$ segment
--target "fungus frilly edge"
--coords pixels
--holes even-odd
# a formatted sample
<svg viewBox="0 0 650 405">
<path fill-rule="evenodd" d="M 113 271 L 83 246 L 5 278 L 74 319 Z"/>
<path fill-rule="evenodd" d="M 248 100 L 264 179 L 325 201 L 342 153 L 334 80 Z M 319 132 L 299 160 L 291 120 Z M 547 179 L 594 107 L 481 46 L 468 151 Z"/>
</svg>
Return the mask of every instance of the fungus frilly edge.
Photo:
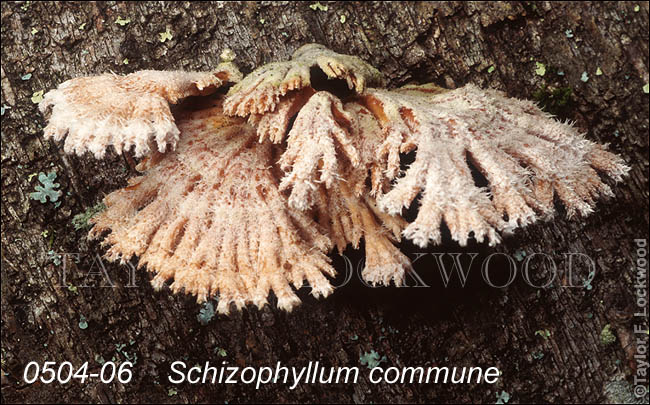
<svg viewBox="0 0 650 405">
<path fill-rule="evenodd" d="M 199 302 L 218 294 L 218 312 L 228 313 L 232 305 L 239 309 L 250 303 L 262 307 L 273 290 L 279 308 L 290 310 L 300 302 L 294 290 L 309 282 L 313 296 L 328 296 L 333 289 L 327 277 L 336 273 L 327 254 L 365 241 L 365 268 L 361 275 L 372 284 L 401 285 L 412 263 L 394 244 L 405 238 L 422 247 L 441 243 L 441 224 L 448 226 L 453 240 L 464 246 L 470 237 L 493 246 L 515 229 L 553 216 L 555 195 L 565 205 L 568 216 L 591 214 L 598 197 L 614 195 L 601 174 L 620 182 L 629 169 L 621 158 L 588 139 L 571 125 L 559 122 L 530 101 L 511 98 L 496 90 L 482 90 L 471 84 L 450 91 L 428 83 L 386 90 L 381 73 L 358 57 L 339 54 L 315 43 L 298 48 L 291 60 L 266 64 L 244 77 L 231 62 L 221 64 L 212 72 L 144 71 L 122 76 L 112 74 L 68 80 L 44 96 L 39 108 L 50 117 L 44 137 L 65 141 L 64 151 L 81 155 L 88 151 L 100 159 L 110 145 L 119 153 L 133 148 L 143 175 L 130 179 L 128 186 L 105 196 L 106 210 L 93 218 L 90 235 L 108 244 L 107 258 L 124 261 L 138 255 L 140 265 L 155 273 L 152 283 L 157 289 L 173 278 L 171 289 L 196 295 Z M 314 68 L 350 87 L 345 97 L 312 84 Z M 235 83 L 228 92 L 185 106 L 183 99 L 210 95 L 227 83 Z M 401 215 L 421 195 L 416 219 L 409 223 Z M 476 186 L 468 161 L 487 179 L 487 187 Z M 403 154 L 415 151 L 415 160 L 405 171 L 400 167 Z"/>
</svg>

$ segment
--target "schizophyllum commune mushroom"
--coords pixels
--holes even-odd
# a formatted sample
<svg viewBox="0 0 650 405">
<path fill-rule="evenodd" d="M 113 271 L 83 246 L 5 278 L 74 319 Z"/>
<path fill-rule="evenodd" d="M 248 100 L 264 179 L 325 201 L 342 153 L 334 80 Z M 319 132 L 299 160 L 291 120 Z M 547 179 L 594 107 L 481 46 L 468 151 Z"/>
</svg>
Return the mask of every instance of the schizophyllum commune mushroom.
<svg viewBox="0 0 650 405">
<path fill-rule="evenodd" d="M 171 289 L 194 294 L 201 303 L 214 294 L 219 296 L 217 312 L 227 313 L 233 303 L 238 309 L 250 303 L 262 307 L 273 290 L 280 308 L 290 310 L 300 301 L 294 291 L 308 281 L 315 296 L 328 296 L 333 289 L 327 277 L 336 274 L 327 254 L 336 247 L 340 253 L 350 244 L 356 248 L 364 238 L 366 259 L 362 276 L 372 284 L 401 284 L 412 262 L 393 244 L 405 237 L 421 247 L 441 242 L 441 224 L 446 224 L 454 241 L 464 246 L 470 237 L 494 245 L 508 232 L 554 215 L 554 196 L 563 203 L 569 216 L 591 214 L 598 197 L 614 194 L 600 174 L 619 182 L 629 169 L 621 158 L 588 139 L 573 126 L 556 120 L 531 101 L 510 98 L 497 90 L 483 90 L 471 84 L 455 89 L 444 89 L 432 84 L 412 85 L 396 89 L 385 89 L 382 73 L 357 57 L 339 54 L 315 43 L 298 48 L 291 60 L 267 64 L 243 77 L 232 62 L 222 63 L 213 72 L 143 71 L 123 76 L 112 74 L 71 79 L 45 95 L 39 107 L 50 117 L 44 136 L 64 141 L 65 152 L 81 154 L 90 152 L 100 159 L 110 145 L 118 152 L 133 149 L 136 156 L 145 157 L 138 166 L 143 175 L 130 179 L 128 187 L 110 193 L 104 201 L 107 208 L 92 219 L 91 237 L 102 237 L 109 246 L 107 257 L 116 261 L 139 255 L 139 264 L 154 272 L 153 285 L 159 288 L 172 278 Z M 420 194 L 418 216 L 409 223 L 401 214 Z M 476 185 L 468 161 L 487 179 L 487 187 Z M 401 157 L 415 151 L 415 161 L 403 171 Z M 219 94 L 218 87 L 234 83 L 227 94 Z M 205 96 L 203 101 L 180 102 L 191 96 Z M 317 83 L 316 74 L 328 79 Z"/>
</svg>

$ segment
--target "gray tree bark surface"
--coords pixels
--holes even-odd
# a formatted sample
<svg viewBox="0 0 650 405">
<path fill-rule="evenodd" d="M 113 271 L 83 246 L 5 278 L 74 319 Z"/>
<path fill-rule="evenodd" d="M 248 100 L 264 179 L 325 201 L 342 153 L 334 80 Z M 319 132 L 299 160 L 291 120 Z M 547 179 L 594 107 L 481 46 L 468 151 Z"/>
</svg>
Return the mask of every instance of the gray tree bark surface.
<svg viewBox="0 0 650 405">
<path fill-rule="evenodd" d="M 567 3 L 533 2 L 481 3 L 282 3 L 108 2 L 78 3 L 2 2 L 2 32 L 2 398 L 3 402 L 396 402 L 495 402 L 498 395 L 508 394 L 511 402 L 621 402 L 629 392 L 636 369 L 634 325 L 638 323 L 635 289 L 636 238 L 648 239 L 648 2 Z M 223 49 L 235 51 L 237 63 L 245 73 L 262 64 L 288 58 L 296 48 L 313 41 L 337 51 L 360 56 L 384 72 L 392 87 L 412 82 L 433 82 L 447 88 L 470 84 L 501 89 L 511 96 L 541 100 L 549 111 L 572 121 L 592 140 L 607 144 L 633 167 L 625 182 L 614 186 L 616 198 L 599 202 L 596 212 L 587 218 L 567 219 L 561 210 L 553 220 L 517 231 L 495 249 L 480 245 L 461 248 L 449 242 L 427 252 L 478 254 L 466 287 L 461 286 L 456 273 L 446 288 L 431 254 L 416 262 L 415 270 L 431 288 L 367 288 L 355 276 L 326 300 L 316 300 L 301 289 L 303 304 L 290 314 L 268 307 L 215 317 L 203 326 L 197 317 L 201 308 L 190 296 L 152 290 L 146 270 L 136 270 L 97 259 L 105 250 L 74 227 L 72 219 L 124 184 L 134 174 L 126 157 L 110 154 L 103 161 L 64 155 L 61 145 L 42 139 L 44 121 L 32 98 L 70 78 L 105 72 L 127 73 L 143 69 L 206 71 L 216 66 Z M 170 364 L 178 359 L 192 365 L 276 366 L 305 366 L 312 360 L 323 366 L 358 366 L 362 371 L 357 384 L 267 384 L 257 389 L 251 384 L 171 384 L 168 379 Z M 497 366 L 502 374 L 496 384 L 372 384 L 359 357 L 374 350 L 386 359 L 379 366 Z M 24 383 L 22 374 L 28 362 L 69 361 L 77 367 L 88 361 L 93 373 L 109 360 L 135 362 L 132 382 L 104 384 L 97 380 L 62 384 Z M 496 251 L 513 257 L 519 273 L 506 288 L 491 288 L 481 276 L 480 262 Z M 39 183 L 38 174 L 55 172 L 63 194 L 57 203 L 35 201 L 28 196 Z M 550 287 L 537 289 L 525 282 L 521 271 L 526 258 L 537 252 L 549 254 L 557 265 L 531 258 L 530 279 L 539 286 L 558 273 Z M 571 276 L 565 253 L 584 253 L 595 261 L 595 274 L 578 258 Z M 491 280 L 507 281 L 508 261 L 494 259 Z M 609 344 L 600 335 L 608 324 L 617 341 Z M 56 253 L 79 253 L 79 260 L 56 260 Z M 356 266 L 362 255 L 349 249 L 350 262 Z M 114 285 L 110 288 L 101 273 L 100 261 Z M 336 267 L 344 274 L 347 262 L 335 258 Z M 404 244 L 414 258 L 418 251 Z"/>
</svg>

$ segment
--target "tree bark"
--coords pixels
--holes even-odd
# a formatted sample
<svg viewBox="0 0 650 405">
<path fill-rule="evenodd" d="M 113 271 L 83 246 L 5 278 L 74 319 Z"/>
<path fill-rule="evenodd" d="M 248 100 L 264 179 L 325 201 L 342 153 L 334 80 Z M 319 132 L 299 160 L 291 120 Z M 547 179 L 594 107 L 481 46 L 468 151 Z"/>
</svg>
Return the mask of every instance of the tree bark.
<svg viewBox="0 0 650 405">
<path fill-rule="evenodd" d="M 648 239 L 648 91 L 648 3 L 406 3 L 136 3 L 78 3 L 2 2 L 2 402 L 453 402 L 493 402 L 505 391 L 513 402 L 616 402 L 628 394 L 636 367 L 634 326 L 648 319 L 637 317 L 635 289 L 636 238 Z M 393 87 L 413 82 L 434 82 L 449 89 L 469 83 L 503 90 L 510 96 L 540 100 L 549 111 L 574 122 L 592 140 L 607 144 L 633 167 L 625 182 L 614 186 L 615 198 L 599 202 L 596 212 L 587 218 L 566 219 L 561 210 L 551 222 L 534 225 L 505 238 L 500 247 L 472 246 L 462 249 L 449 241 L 427 253 L 463 253 L 463 265 L 469 262 L 471 252 L 478 252 L 465 287 L 455 273 L 446 287 L 433 255 L 422 256 L 414 268 L 428 288 L 368 288 L 355 276 L 326 300 L 315 300 L 302 289 L 303 304 L 290 314 L 268 307 L 215 317 L 203 326 L 197 318 L 201 308 L 192 297 L 152 291 L 147 272 L 100 260 L 104 249 L 75 228 L 71 218 L 98 203 L 105 194 L 125 185 L 133 170 L 125 157 L 111 154 L 103 161 L 64 155 L 61 145 L 42 139 L 44 121 L 32 99 L 35 92 L 50 90 L 69 78 L 105 72 L 127 73 L 144 69 L 208 70 L 216 66 L 223 49 L 233 49 L 238 66 L 246 73 L 265 63 L 289 58 L 295 48 L 316 41 L 338 52 L 358 55 L 380 69 Z M 170 364 L 178 359 L 192 365 L 276 366 L 305 366 L 312 360 L 323 366 L 357 366 L 362 371 L 357 384 L 266 384 L 257 389 L 251 384 L 171 384 L 168 379 Z M 379 366 L 497 366 L 502 374 L 496 384 L 372 384 L 360 356 L 373 350 L 386 358 Z M 22 373 L 29 362 L 70 361 L 76 368 L 87 361 L 93 373 L 109 360 L 135 360 L 132 382 L 104 384 L 97 379 L 65 384 L 24 383 Z M 517 267 L 516 279 L 505 288 L 492 288 L 481 274 L 481 265 L 494 253 L 508 254 Z M 57 204 L 29 199 L 42 173 L 56 172 L 62 195 Z M 492 259 L 488 281 L 507 283 L 509 263 L 503 255 Z M 584 258 L 573 257 L 573 274 L 569 274 L 569 253 L 585 254 L 595 261 L 593 280 L 586 282 L 590 268 Z M 530 282 L 539 285 L 557 275 L 548 288 L 531 287 L 521 271 L 530 263 Z M 600 334 L 608 323 L 617 340 L 607 345 Z M 334 259 L 341 274 L 336 283 L 345 284 L 346 261 Z M 347 253 L 354 269 L 362 257 L 350 248 Z M 63 254 L 60 265 L 54 254 L 79 253 L 78 263 Z M 534 252 L 548 254 L 556 268 Z M 414 259 L 420 251 L 404 243 Z M 450 269 L 451 255 L 443 258 Z M 164 31 L 173 37 L 163 42 Z"/>
</svg>

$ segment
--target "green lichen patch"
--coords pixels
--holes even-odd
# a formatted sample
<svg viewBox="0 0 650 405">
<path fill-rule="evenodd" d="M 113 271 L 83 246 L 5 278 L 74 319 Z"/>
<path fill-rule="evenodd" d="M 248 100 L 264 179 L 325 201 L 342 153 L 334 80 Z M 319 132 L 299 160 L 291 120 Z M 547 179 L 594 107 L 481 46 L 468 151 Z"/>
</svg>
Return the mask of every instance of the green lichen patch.
<svg viewBox="0 0 650 405">
<path fill-rule="evenodd" d="M 61 255 L 57 253 L 53 250 L 49 250 L 47 253 L 48 257 L 48 260 L 52 262 L 55 266 L 57 266 L 61 265 L 62 261 L 62 255 Z"/>
<path fill-rule="evenodd" d="M 234 51 L 230 48 L 226 48 L 221 52 L 220 57 L 220 61 L 225 63 L 234 61 L 236 59 L 236 55 Z"/>
<path fill-rule="evenodd" d="M 501 391 L 501 392 L 496 394 L 497 397 L 496 404 L 506 404 L 508 403 L 510 399 L 510 395 L 509 393 L 505 391 Z"/>
<path fill-rule="evenodd" d="M 32 103 L 36 104 L 40 103 L 43 99 L 44 92 L 45 91 L 41 90 L 33 93 L 31 99 Z"/>
<path fill-rule="evenodd" d="M 205 326 L 210 322 L 215 315 L 215 311 L 214 304 L 210 301 L 206 301 L 203 305 L 197 316 L 197 319 L 201 325 Z"/>
<path fill-rule="evenodd" d="M 551 335 L 550 331 L 548 329 L 544 329 L 542 330 L 537 330 L 535 333 L 535 335 L 539 335 L 540 336 L 545 340 L 547 340 Z"/>
<path fill-rule="evenodd" d="M 166 42 L 168 40 L 172 40 L 173 36 L 169 28 L 167 28 L 165 32 L 163 32 L 159 33 L 159 41 L 162 43 Z"/>
<path fill-rule="evenodd" d="M 57 176 L 56 172 L 51 172 L 47 174 L 41 172 L 38 176 L 41 185 L 37 185 L 35 188 L 36 191 L 29 194 L 31 199 L 40 201 L 42 204 L 46 203 L 48 198 L 52 202 L 57 202 L 62 193 L 60 190 L 57 190 L 60 185 L 54 182 Z"/>
<path fill-rule="evenodd" d="M 309 6 L 312 10 L 317 11 L 326 11 L 328 10 L 328 6 L 327 5 L 323 5 L 319 2 L 315 2 L 317 3 L 314 3 Z"/>
<path fill-rule="evenodd" d="M 520 262 L 524 260 L 526 256 L 526 252 L 524 250 L 520 249 L 514 253 L 514 255 L 515 259 Z"/>
<path fill-rule="evenodd" d="M 368 369 L 372 369 L 376 367 L 383 362 L 387 361 L 386 356 L 381 356 L 372 349 L 371 352 L 367 352 L 360 356 L 360 361 L 362 365 L 366 365 Z"/>
<path fill-rule="evenodd" d="M 80 329 L 84 330 L 88 328 L 88 325 L 87 320 L 84 315 L 81 315 L 80 318 L 78 325 Z"/>
<path fill-rule="evenodd" d="M 127 25 L 132 21 L 128 18 L 124 19 L 120 16 L 119 15 L 115 21 L 115 23 L 121 26 L 123 26 Z"/>
<path fill-rule="evenodd" d="M 67 286 L 68 291 L 69 291 L 76 295 L 80 295 L 79 294 L 77 287 L 68 282 Z"/>
<path fill-rule="evenodd" d="M 600 334 L 600 340 L 603 345 L 609 345 L 615 342 L 616 341 L 616 337 L 611 329 L 611 325 L 610 324 L 606 324 L 604 328 L 602 330 Z"/>
<path fill-rule="evenodd" d="M 226 357 L 227 355 L 227 351 L 224 349 L 220 347 L 216 347 L 213 349 L 213 353 L 218 355 L 221 357 Z"/>
<path fill-rule="evenodd" d="M 105 210 L 107 208 L 103 202 L 99 202 L 93 206 L 88 208 L 85 212 L 75 215 L 72 220 L 72 225 L 74 226 L 75 230 L 88 229 L 92 227 L 92 224 L 89 223 L 90 218 Z"/>
<path fill-rule="evenodd" d="M 593 288 L 592 282 L 595 276 L 595 271 L 590 271 L 588 276 L 583 285 L 587 290 L 592 290 Z"/>
<path fill-rule="evenodd" d="M 536 90 L 532 95 L 534 100 L 537 101 L 541 109 L 554 115 L 561 116 L 565 112 L 572 102 L 572 94 L 573 92 L 571 87 L 559 87 L 555 88 L 548 85 L 544 85 Z"/>
</svg>

